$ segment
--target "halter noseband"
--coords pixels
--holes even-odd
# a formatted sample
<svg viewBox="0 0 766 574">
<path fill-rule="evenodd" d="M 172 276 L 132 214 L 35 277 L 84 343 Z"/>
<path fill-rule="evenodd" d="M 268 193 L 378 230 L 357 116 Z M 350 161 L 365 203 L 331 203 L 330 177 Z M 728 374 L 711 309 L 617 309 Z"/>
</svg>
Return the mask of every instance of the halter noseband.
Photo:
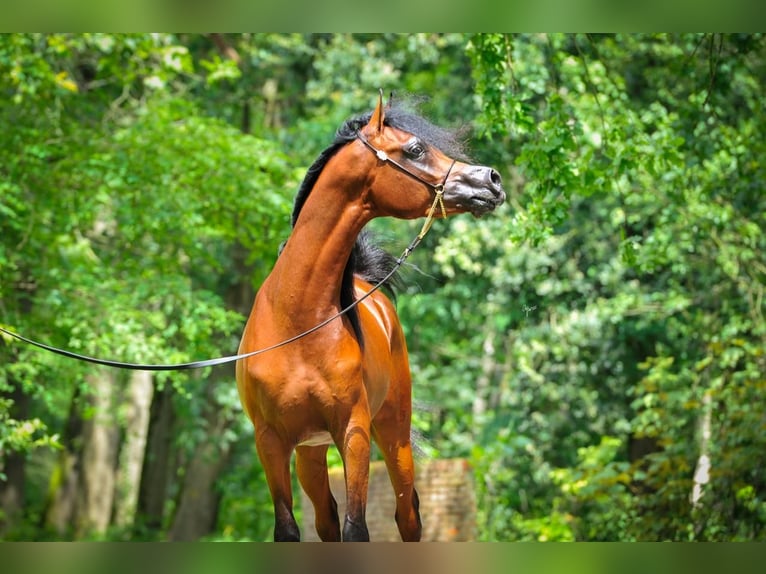
<svg viewBox="0 0 766 574">
<path fill-rule="evenodd" d="M 447 217 L 446 209 L 443 201 L 444 187 L 451 172 L 457 160 L 453 159 L 441 182 L 437 184 L 433 184 L 390 157 L 386 152 L 373 146 L 359 130 L 356 135 L 361 142 L 376 155 L 379 160 L 385 163 L 389 163 L 407 175 L 430 188 L 434 192 L 435 196 L 434 201 L 430 208 L 422 229 L 417 238 L 422 239 L 430 228 L 434 218 L 434 214 L 438 204 L 443 218 Z"/>
</svg>

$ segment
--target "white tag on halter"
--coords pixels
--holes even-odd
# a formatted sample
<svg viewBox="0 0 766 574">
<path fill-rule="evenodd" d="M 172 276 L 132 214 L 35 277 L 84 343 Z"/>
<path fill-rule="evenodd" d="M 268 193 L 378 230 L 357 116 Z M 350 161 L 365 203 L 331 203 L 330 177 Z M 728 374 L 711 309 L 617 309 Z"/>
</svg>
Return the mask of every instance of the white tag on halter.
<svg viewBox="0 0 766 574">
<path fill-rule="evenodd" d="M 386 153 L 382 150 L 375 150 L 376 152 L 377 157 L 382 161 L 384 161 L 384 162 L 388 160 L 388 157 Z"/>
</svg>

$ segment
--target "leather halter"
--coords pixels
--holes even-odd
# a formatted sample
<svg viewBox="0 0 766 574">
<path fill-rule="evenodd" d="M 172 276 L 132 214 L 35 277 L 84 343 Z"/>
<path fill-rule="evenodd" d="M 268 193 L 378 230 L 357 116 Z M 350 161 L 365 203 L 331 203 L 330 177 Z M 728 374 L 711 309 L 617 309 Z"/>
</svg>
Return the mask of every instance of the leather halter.
<svg viewBox="0 0 766 574">
<path fill-rule="evenodd" d="M 432 189 L 439 199 L 444 191 L 444 187 L 457 159 L 453 159 L 451 164 L 440 183 L 434 184 L 425 179 L 390 157 L 386 152 L 373 146 L 365 136 L 359 130 L 356 137 L 377 156 L 379 160 L 390 164 L 409 176 Z M 443 216 L 446 217 L 446 211 L 440 199 Z"/>
<path fill-rule="evenodd" d="M 435 185 L 390 157 L 386 152 L 373 146 L 359 130 L 356 137 L 369 149 L 377 156 L 380 161 L 390 164 L 412 178 L 430 188 L 435 194 L 434 201 L 428 213 L 421 231 L 418 236 L 418 239 L 422 239 L 430 228 L 434 218 L 434 214 L 438 204 L 443 218 L 447 217 L 446 209 L 443 202 L 444 187 L 451 172 L 457 160 L 453 159 L 441 182 Z"/>
</svg>

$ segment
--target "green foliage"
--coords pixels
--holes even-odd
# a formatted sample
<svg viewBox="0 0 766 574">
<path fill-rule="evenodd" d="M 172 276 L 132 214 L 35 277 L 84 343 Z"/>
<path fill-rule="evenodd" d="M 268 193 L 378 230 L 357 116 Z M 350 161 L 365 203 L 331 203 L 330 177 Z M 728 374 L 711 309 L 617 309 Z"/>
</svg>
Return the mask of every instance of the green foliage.
<svg viewBox="0 0 766 574">
<path fill-rule="evenodd" d="M 431 379 L 417 390 L 441 406 L 430 423 L 446 453 L 472 455 L 478 472 L 487 539 L 551 539 L 553 528 L 560 540 L 763 540 L 763 482 L 753 470 L 763 459 L 764 306 L 764 196 L 760 188 L 765 138 L 754 134 L 764 118 L 757 87 L 763 81 L 764 37 L 703 35 L 531 36 L 477 35 L 470 42 L 486 134 L 515 152 L 508 199 L 516 213 L 469 224 L 455 221 L 437 247 L 436 262 L 445 284 L 432 296 L 418 295 L 418 308 L 402 310 L 417 317 L 411 339 L 418 374 Z M 691 504 L 695 472 L 704 454 L 712 466 L 699 504 Z M 418 333 L 427 319 L 438 324 L 432 340 Z M 454 417 L 452 401 L 474 407 Z M 460 310 L 446 317 L 441 304 Z M 709 412 L 710 438 L 702 436 Z"/>
<path fill-rule="evenodd" d="M 47 434 L 47 428 L 44 422 L 37 418 L 19 421 L 11 417 L 9 413 L 12 403 L 3 399 L 0 403 L 0 455 L 4 456 L 10 452 L 25 452 L 42 447 L 59 448 L 59 436 Z M 0 480 L 7 480 L 6 475 L 0 471 Z"/>
<path fill-rule="evenodd" d="M 15 94 L 12 105 L 0 109 L 7 136 L 0 145 L 2 171 L 0 269 L 5 279 L 0 286 L 1 319 L 8 328 L 75 351 L 132 362 L 173 363 L 231 354 L 235 349 L 244 316 L 224 303 L 227 288 L 243 282 L 232 260 L 243 251 L 242 263 L 250 272 L 245 284 L 262 280 L 288 230 L 293 169 L 277 146 L 201 113 L 179 84 L 181 76 L 195 73 L 188 49 L 168 35 L 35 35 L 6 35 L 0 39 L 3 91 Z M 56 430 L 63 424 L 75 387 L 90 394 L 85 367 L 7 340 L 0 347 L 3 364 L 0 389 L 3 393 L 19 388 L 33 399 L 31 419 L 15 420 L 10 399 L 0 403 L 3 454 L 57 444 Z M 196 384 L 187 374 L 169 373 L 157 377 L 159 385 L 169 381 L 191 402 Z"/>
<path fill-rule="evenodd" d="M 502 172 L 509 204 L 481 221 L 464 216 L 436 224 L 415 255 L 398 308 L 408 339 L 418 408 L 413 422 L 433 455 L 469 457 L 477 477 L 481 540 L 764 540 L 766 519 L 764 467 L 766 223 L 762 89 L 766 48 L 764 35 L 361 34 L 87 35 L 38 34 L 0 36 L 0 87 L 7 103 L 0 108 L 0 273 L 0 324 L 74 350 L 136 361 L 177 362 L 233 352 L 247 308 L 231 305 L 230 295 L 244 284 L 258 288 L 288 232 L 292 195 L 303 172 L 346 116 L 372 108 L 379 90 L 430 95 L 423 109 L 436 124 L 472 127 L 472 156 Z M 161 377 L 176 389 L 178 477 L 195 445 L 212 432 L 203 415 L 213 402 L 226 422 L 217 440 L 232 447 L 232 461 L 217 483 L 220 502 L 215 540 L 267 540 L 271 531 L 269 497 L 232 381 L 222 377 L 211 392 L 207 373 Z M 87 368 L 4 340 L 0 344 L 0 452 L 25 451 L 55 445 L 75 388 L 88 395 Z M 374 227 L 397 253 L 418 230 L 418 222 L 379 221 Z M 9 396 L 18 389 L 33 399 L 29 413 L 18 415 Z M 30 489 L 30 517 L 42 507 L 40 486 Z M 698 471 L 704 454 L 711 463 L 707 479 Z"/>
</svg>

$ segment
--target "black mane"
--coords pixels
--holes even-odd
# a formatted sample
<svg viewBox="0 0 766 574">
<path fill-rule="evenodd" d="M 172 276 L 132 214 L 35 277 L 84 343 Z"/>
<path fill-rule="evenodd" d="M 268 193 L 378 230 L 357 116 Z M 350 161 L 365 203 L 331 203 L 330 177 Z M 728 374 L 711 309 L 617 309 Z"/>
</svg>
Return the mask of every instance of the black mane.
<svg viewBox="0 0 766 574">
<path fill-rule="evenodd" d="M 377 284 L 393 270 L 396 264 L 396 258 L 374 243 L 365 229 L 357 239 L 344 271 L 341 288 L 341 307 L 345 308 L 355 301 L 353 281 L 355 275 L 372 284 Z M 466 159 L 465 144 L 461 137 L 461 130 L 452 131 L 435 126 L 418 115 L 398 105 L 386 109 L 384 124 L 417 136 L 430 146 L 437 148 L 450 157 L 458 159 Z M 292 226 L 296 224 L 299 215 L 320 174 L 327 163 L 341 148 L 356 138 L 358 133 L 370 120 L 372 111 L 352 117 L 344 122 L 337 131 L 333 143 L 323 151 L 309 168 L 296 196 L 292 216 Z M 363 340 L 358 314 L 354 308 L 348 315 L 360 344 Z M 386 285 L 388 294 L 395 298 L 395 289 L 400 283 L 395 275 Z"/>
</svg>

